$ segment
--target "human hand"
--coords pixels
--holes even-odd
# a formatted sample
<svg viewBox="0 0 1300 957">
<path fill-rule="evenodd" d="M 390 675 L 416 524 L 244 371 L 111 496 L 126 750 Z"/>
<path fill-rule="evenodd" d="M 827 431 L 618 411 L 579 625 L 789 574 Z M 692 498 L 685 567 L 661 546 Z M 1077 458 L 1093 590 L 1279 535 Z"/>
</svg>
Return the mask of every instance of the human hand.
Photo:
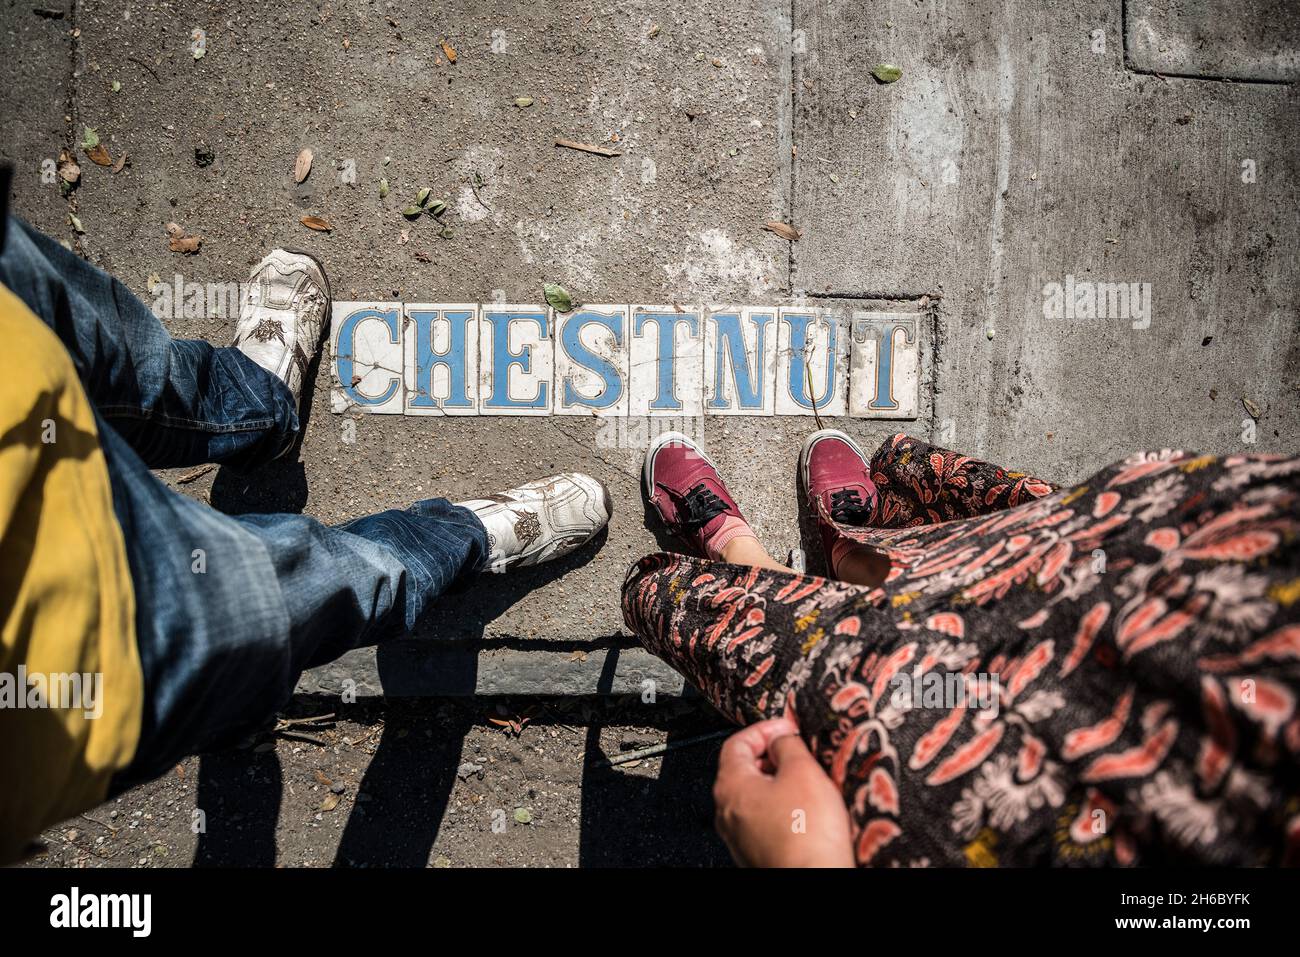
<svg viewBox="0 0 1300 957">
<path fill-rule="evenodd" d="M 839 791 L 802 740 L 793 718 L 785 716 L 754 723 L 729 737 L 722 748 L 713 792 L 716 828 L 739 865 L 761 867 L 854 867 L 850 817 Z"/>
</svg>

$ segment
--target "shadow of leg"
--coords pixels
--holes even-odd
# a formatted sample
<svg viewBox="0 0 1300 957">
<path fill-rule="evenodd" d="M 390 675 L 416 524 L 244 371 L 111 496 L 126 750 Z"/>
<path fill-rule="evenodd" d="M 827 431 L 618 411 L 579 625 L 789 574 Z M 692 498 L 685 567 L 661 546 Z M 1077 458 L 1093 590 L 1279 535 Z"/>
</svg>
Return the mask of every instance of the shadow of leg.
<svg viewBox="0 0 1300 957">
<path fill-rule="evenodd" d="M 211 504 L 217 510 L 229 515 L 291 513 L 302 513 L 307 501 L 308 491 L 304 463 L 290 456 L 286 456 L 248 473 L 240 473 L 223 466 L 215 476 L 211 491 Z"/>
<path fill-rule="evenodd" d="M 304 377 L 303 394 L 299 410 L 299 431 L 292 447 L 280 457 L 246 473 L 240 473 L 223 466 L 214 478 L 210 499 L 213 507 L 226 514 L 237 515 L 243 514 L 302 513 L 308 498 L 308 488 L 304 464 L 299 455 L 313 407 L 314 394 L 313 385 L 319 372 L 323 354 L 329 349 L 327 341 L 313 358 Z"/>
<path fill-rule="evenodd" d="M 599 744 L 601 725 L 597 722 L 588 728 L 586 759 L 582 780 L 582 807 L 579 852 L 579 866 L 723 866 L 730 862 L 729 854 L 714 829 L 711 791 L 721 739 L 665 753 L 662 758 L 648 759 L 640 768 L 661 764 L 656 778 L 619 767 L 591 767 L 605 755 Z M 669 745 L 699 732 L 672 729 L 667 736 Z"/>
<path fill-rule="evenodd" d="M 597 703 L 587 728 L 581 791 L 580 866 L 721 866 L 730 862 L 729 854 L 713 828 L 712 786 L 721 738 L 665 752 L 662 756 L 646 759 L 637 768 L 601 766 L 600 761 L 618 754 L 607 754 L 601 744 L 602 729 L 610 722 L 604 712 L 619 710 L 618 726 L 652 725 L 667 728 L 669 745 L 724 727 L 727 722 L 700 699 L 693 699 L 689 704 L 675 700 L 658 705 L 643 705 L 635 698 L 632 703 Z M 602 691 L 612 683 L 614 656 L 610 657 L 602 674 Z M 650 743 L 649 735 L 642 741 L 633 741 L 634 747 Z"/>
<path fill-rule="evenodd" d="M 282 795 L 281 765 L 274 750 L 258 753 L 249 749 L 208 754 L 201 758 L 197 785 L 196 808 L 202 812 L 202 826 L 193 863 L 194 867 L 273 867 L 276 863 L 276 829 Z"/>
<path fill-rule="evenodd" d="M 334 866 L 357 867 L 426 867 L 455 783 L 464 739 L 474 722 L 458 713 L 442 721 L 427 713 L 428 704 L 417 701 L 390 700 L 378 747 L 361 781 L 356 800 L 335 856 Z"/>
</svg>

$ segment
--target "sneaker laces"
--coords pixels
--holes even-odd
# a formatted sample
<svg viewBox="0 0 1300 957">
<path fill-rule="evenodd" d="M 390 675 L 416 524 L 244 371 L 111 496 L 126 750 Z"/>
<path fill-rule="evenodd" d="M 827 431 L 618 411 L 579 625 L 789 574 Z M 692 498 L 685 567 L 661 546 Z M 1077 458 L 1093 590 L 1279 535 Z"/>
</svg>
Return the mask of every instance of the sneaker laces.
<svg viewBox="0 0 1300 957">
<path fill-rule="evenodd" d="M 831 492 L 830 511 L 832 520 L 838 523 L 854 526 L 865 525 L 870 518 L 871 508 L 869 504 L 862 501 L 861 494 L 857 488 L 845 488 Z"/>
<path fill-rule="evenodd" d="M 729 505 L 705 484 L 701 482 L 690 488 L 682 499 L 684 513 L 680 520 L 684 526 L 701 527 L 717 516 L 731 510 Z"/>
</svg>

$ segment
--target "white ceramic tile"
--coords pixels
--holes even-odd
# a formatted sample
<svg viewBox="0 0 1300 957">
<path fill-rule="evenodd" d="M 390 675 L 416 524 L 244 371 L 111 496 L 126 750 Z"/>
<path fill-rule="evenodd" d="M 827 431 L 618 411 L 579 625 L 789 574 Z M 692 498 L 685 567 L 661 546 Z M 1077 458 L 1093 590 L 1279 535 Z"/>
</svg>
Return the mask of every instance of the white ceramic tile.
<svg viewBox="0 0 1300 957">
<path fill-rule="evenodd" d="M 775 413 L 779 415 L 814 415 L 814 410 L 810 398 L 815 400 L 817 413 L 824 417 L 843 416 L 847 411 L 848 371 L 848 325 L 833 310 L 795 307 L 784 307 L 779 310 L 777 344 Z M 810 368 L 814 395 L 809 397 L 808 374 L 804 368 Z"/>
<path fill-rule="evenodd" d="M 494 304 L 481 305 L 479 362 L 480 376 L 479 410 L 481 415 L 547 415 L 551 414 L 554 371 L 554 345 L 551 308 L 544 305 Z"/>
<path fill-rule="evenodd" d="M 479 392 L 479 348 L 478 305 L 471 303 L 448 304 L 412 303 L 405 306 L 404 341 L 404 364 L 406 395 L 405 413 L 411 415 L 477 415 Z"/>
<path fill-rule="evenodd" d="M 696 417 L 703 414 L 703 326 L 699 309 L 692 307 L 633 305 L 631 309 L 631 330 L 629 342 L 629 415 Z"/>
<path fill-rule="evenodd" d="M 332 309 L 331 328 L 331 353 L 333 357 L 334 379 L 331 395 L 331 410 L 339 413 L 354 409 L 379 414 L 401 414 L 404 406 L 402 325 L 403 306 L 396 302 L 335 302 Z"/>
<path fill-rule="evenodd" d="M 888 419 L 916 419 L 919 414 L 920 368 L 919 355 L 919 315 L 913 312 L 875 311 L 855 311 L 852 323 L 853 332 L 850 353 L 850 384 L 849 415 L 861 417 Z"/>
<path fill-rule="evenodd" d="M 626 416 L 628 407 L 628 327 L 629 307 L 625 305 L 589 305 L 578 308 L 567 314 L 555 314 L 555 378 L 553 403 L 554 413 L 560 415 Z"/>
</svg>

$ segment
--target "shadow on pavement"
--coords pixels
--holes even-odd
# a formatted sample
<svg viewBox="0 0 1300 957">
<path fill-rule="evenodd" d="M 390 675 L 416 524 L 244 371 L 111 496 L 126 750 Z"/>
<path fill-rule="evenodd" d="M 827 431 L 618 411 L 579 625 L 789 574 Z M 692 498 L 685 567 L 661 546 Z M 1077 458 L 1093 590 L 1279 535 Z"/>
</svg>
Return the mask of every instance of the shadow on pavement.
<svg viewBox="0 0 1300 957">
<path fill-rule="evenodd" d="M 206 754 L 200 760 L 195 807 L 203 811 L 204 831 L 200 832 L 193 863 L 194 867 L 275 867 L 277 854 L 276 829 L 282 796 L 283 778 L 280 762 L 274 750 L 261 753 L 251 749 Z"/>
<path fill-rule="evenodd" d="M 379 744 L 366 769 L 334 859 L 335 867 L 426 867 L 456 780 L 464 739 L 475 722 L 466 711 L 440 722 L 434 737 L 414 733 L 428 725 L 428 716 L 406 707 L 385 708 L 385 722 Z"/>
<path fill-rule="evenodd" d="M 631 774 L 617 766 L 598 766 L 602 759 L 618 756 L 604 752 L 600 740 L 603 723 L 597 715 L 587 724 L 581 789 L 579 864 L 584 867 L 698 866 L 724 866 L 730 864 L 730 856 L 713 827 L 712 785 L 722 738 L 667 751 L 661 756 L 647 759 L 660 763 L 657 778 Z M 695 706 L 687 720 L 673 720 L 669 727 L 667 745 L 726 727 L 727 722 L 697 697 L 691 700 Z M 615 657 L 608 658 L 600 690 L 607 691 L 612 682 Z M 637 719 L 621 716 L 619 724 Z"/>
</svg>

